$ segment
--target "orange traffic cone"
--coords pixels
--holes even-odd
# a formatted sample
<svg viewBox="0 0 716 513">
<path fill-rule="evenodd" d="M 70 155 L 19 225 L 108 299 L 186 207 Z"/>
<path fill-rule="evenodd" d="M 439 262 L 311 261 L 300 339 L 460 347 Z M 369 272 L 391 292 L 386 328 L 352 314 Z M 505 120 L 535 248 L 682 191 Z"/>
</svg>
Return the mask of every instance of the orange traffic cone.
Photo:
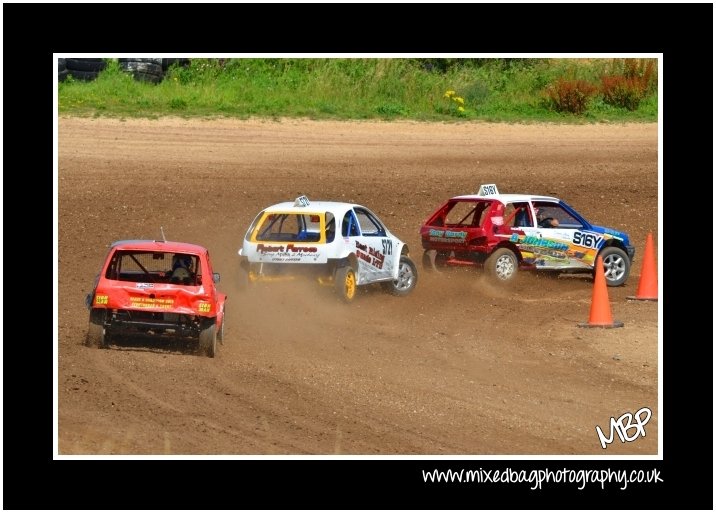
<svg viewBox="0 0 716 513">
<path fill-rule="evenodd" d="M 604 269 L 601 255 L 599 255 L 595 264 L 595 275 L 590 313 L 589 319 L 588 323 L 580 323 L 578 327 L 591 327 L 612 328 L 623 327 L 624 323 L 620 321 L 613 321 L 608 295 L 605 275 L 603 269 Z"/>
<path fill-rule="evenodd" d="M 652 234 L 651 231 L 647 237 L 645 250 L 642 265 L 640 278 L 637 290 L 636 296 L 627 296 L 627 300 L 633 300 L 658 301 L 657 273 L 654 254 Z"/>
</svg>

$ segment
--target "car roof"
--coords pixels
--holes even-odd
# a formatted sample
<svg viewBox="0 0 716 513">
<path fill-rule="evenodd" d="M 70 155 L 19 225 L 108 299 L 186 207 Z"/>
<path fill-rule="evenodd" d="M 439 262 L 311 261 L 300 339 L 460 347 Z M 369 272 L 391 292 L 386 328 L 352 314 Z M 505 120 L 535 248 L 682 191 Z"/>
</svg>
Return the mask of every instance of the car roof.
<svg viewBox="0 0 716 513">
<path fill-rule="evenodd" d="M 338 211 L 343 212 L 356 207 L 363 208 L 370 210 L 366 207 L 356 204 L 344 202 L 326 201 L 315 201 L 311 200 L 309 206 L 296 206 L 295 202 L 284 202 L 272 205 L 263 210 L 268 212 L 277 211 L 289 213 L 321 212 L 326 211 Z"/>
<path fill-rule="evenodd" d="M 190 243 L 173 241 L 151 240 L 120 240 L 112 243 L 110 247 L 114 249 L 125 250 L 159 251 L 168 252 L 196 254 L 204 254 L 208 250 L 202 246 Z"/>
<path fill-rule="evenodd" d="M 485 195 L 471 194 L 473 195 L 466 195 L 456 196 L 450 199 L 473 200 L 495 200 L 504 204 L 517 202 L 536 201 L 544 201 L 559 202 L 560 200 L 554 197 L 523 194 L 507 194 Z"/>
</svg>

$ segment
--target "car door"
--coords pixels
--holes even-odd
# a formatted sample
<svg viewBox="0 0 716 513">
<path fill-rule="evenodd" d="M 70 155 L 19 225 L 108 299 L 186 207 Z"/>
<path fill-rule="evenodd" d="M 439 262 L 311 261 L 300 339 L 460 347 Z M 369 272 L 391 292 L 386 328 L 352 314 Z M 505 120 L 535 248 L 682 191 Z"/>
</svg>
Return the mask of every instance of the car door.
<svg viewBox="0 0 716 513">
<path fill-rule="evenodd" d="M 588 248 L 576 248 L 572 242 L 576 232 L 583 228 L 583 223 L 557 202 L 542 200 L 534 200 L 529 202 L 530 214 L 528 225 L 521 228 L 525 235 L 519 238 L 518 246 L 526 261 L 532 261 L 537 269 L 563 269 L 589 267 L 588 261 L 590 257 Z"/>
<path fill-rule="evenodd" d="M 392 273 L 395 263 L 395 248 L 393 242 L 381 221 L 371 212 L 367 209 L 356 206 L 353 210 L 354 219 L 358 226 L 358 233 L 352 237 L 353 249 L 358 261 L 358 283 L 362 284 L 385 280 L 392 277 Z"/>
</svg>

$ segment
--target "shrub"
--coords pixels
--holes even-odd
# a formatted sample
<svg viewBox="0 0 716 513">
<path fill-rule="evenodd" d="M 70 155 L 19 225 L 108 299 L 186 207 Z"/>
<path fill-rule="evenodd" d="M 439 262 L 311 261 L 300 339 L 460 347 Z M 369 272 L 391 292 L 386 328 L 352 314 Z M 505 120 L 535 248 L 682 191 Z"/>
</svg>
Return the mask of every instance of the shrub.
<svg viewBox="0 0 716 513">
<path fill-rule="evenodd" d="M 636 110 L 641 102 L 654 87 L 654 60 L 632 59 L 624 59 L 623 61 L 615 60 L 612 70 L 618 73 L 601 76 L 601 90 L 605 103 L 632 111 Z"/>
<path fill-rule="evenodd" d="M 642 85 L 638 79 L 621 76 L 606 76 L 602 78 L 602 93 L 605 103 L 632 111 L 637 109 L 644 95 L 644 90 Z"/>
<path fill-rule="evenodd" d="M 579 115 L 586 111 L 590 98 L 596 94 L 597 88 L 590 83 L 584 80 L 566 80 L 559 78 L 556 82 L 547 88 L 547 92 L 548 102 L 551 108 L 559 112 L 568 112 Z"/>
</svg>

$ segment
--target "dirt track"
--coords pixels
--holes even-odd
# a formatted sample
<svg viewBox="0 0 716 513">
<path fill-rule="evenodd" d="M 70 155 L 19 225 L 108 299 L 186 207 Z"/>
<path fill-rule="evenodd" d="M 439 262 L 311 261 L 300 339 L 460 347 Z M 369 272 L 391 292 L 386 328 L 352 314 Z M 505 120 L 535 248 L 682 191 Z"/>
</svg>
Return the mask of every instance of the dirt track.
<svg viewBox="0 0 716 513">
<path fill-rule="evenodd" d="M 657 126 L 653 124 L 575 126 L 282 121 L 95 120 L 64 118 L 59 121 L 59 338 L 58 342 L 59 454 L 64 455 L 226 454 L 231 455 L 573 455 L 656 454 L 659 419 L 657 386 L 658 304 L 625 301 L 636 292 L 647 233 L 652 232 L 657 245 Z M 352 306 L 340 305 L 330 294 L 305 283 L 260 287 L 247 294 L 236 288 L 237 249 L 249 223 L 262 207 L 304 194 L 313 199 L 353 201 L 369 206 L 409 245 L 420 270 L 419 225 L 435 207 L 452 195 L 474 192 L 479 184 L 495 182 L 502 192 L 547 194 L 564 198 L 590 220 L 628 232 L 638 251 L 626 286 L 608 289 L 614 318 L 625 322 L 624 329 L 588 330 L 577 328 L 589 315 L 592 285 L 584 276 L 551 279 L 525 274 L 508 290 L 489 285 L 477 271 L 437 275 L 421 272 L 416 290 L 402 299 L 371 289 L 362 291 Z M 222 278 L 219 288 L 228 294 L 226 340 L 215 360 L 157 345 L 131 344 L 100 351 L 83 346 L 89 316 L 83 302 L 110 242 L 122 238 L 159 238 L 162 225 L 168 238 L 207 246 Z M 644 437 L 628 444 L 617 441 L 602 451 L 594 426 L 609 427 L 609 419 L 647 406 L 653 413 Z"/>
</svg>

